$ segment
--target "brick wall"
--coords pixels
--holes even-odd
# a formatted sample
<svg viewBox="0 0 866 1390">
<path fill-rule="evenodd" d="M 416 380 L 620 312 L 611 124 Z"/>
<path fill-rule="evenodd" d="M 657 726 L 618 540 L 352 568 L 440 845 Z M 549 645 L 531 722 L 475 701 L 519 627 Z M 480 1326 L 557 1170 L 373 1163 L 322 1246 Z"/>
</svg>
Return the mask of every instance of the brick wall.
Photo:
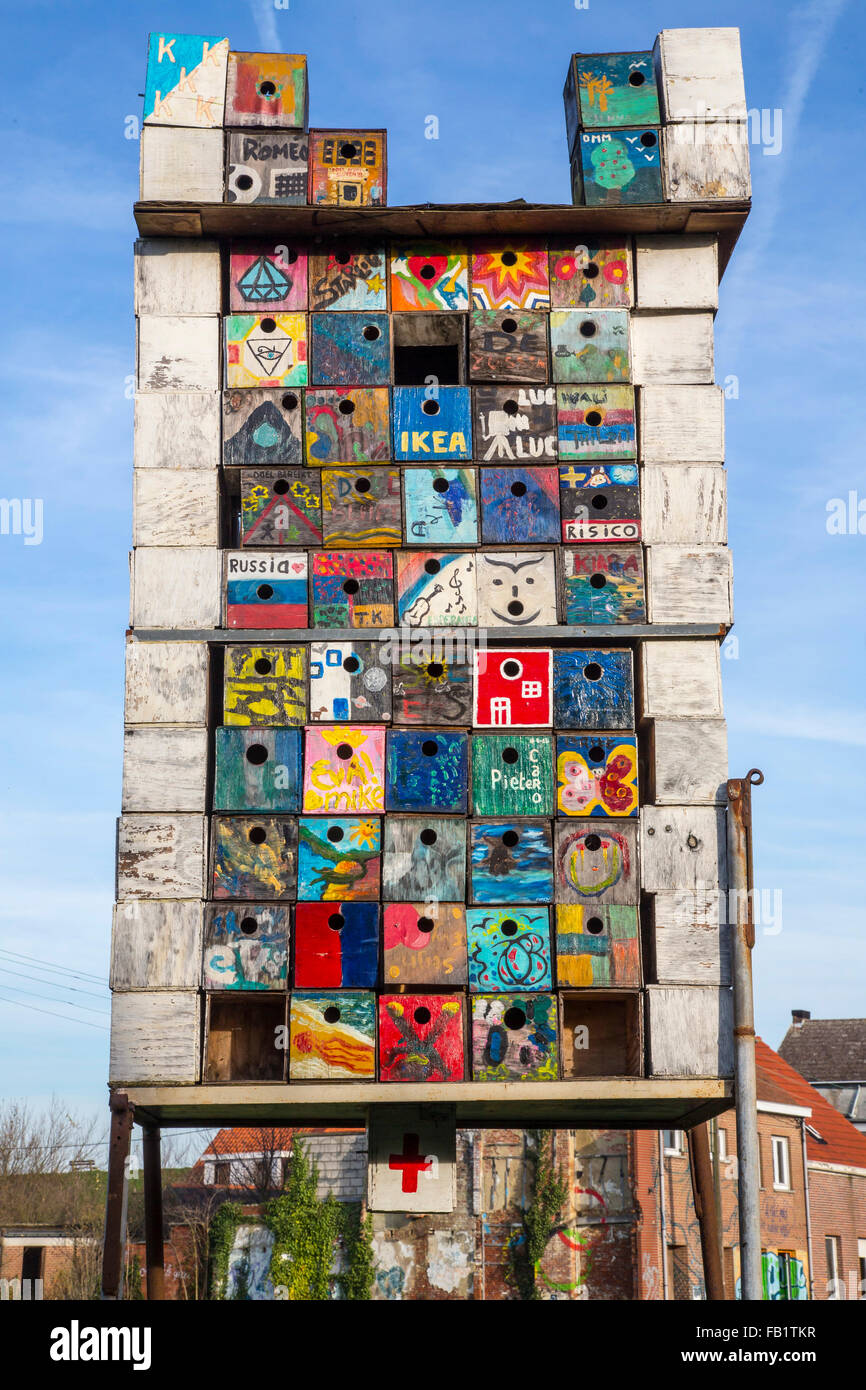
<svg viewBox="0 0 866 1390">
<path fill-rule="evenodd" d="M 864 1257 L 866 1250 L 866 1173 L 842 1173 L 823 1170 L 809 1163 L 809 1181 L 813 1255 L 812 1298 L 823 1300 L 834 1298 L 866 1298 L 866 1269 L 861 1272 L 858 1242 L 864 1242 Z M 837 1238 L 839 1282 L 834 1288 L 830 1283 L 831 1275 L 825 1241 L 829 1235 Z"/>
</svg>

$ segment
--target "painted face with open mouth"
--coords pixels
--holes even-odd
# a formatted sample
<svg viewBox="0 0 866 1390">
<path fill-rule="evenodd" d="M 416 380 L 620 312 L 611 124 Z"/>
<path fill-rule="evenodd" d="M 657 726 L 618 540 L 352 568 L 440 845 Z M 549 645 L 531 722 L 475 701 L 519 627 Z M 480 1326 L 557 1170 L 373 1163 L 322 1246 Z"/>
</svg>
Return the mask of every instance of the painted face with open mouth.
<svg viewBox="0 0 866 1390">
<path fill-rule="evenodd" d="M 511 557 L 497 554 L 479 555 L 479 590 L 481 598 L 480 622 L 523 627 L 535 623 L 556 624 L 555 583 L 552 552 L 533 552 Z"/>
</svg>

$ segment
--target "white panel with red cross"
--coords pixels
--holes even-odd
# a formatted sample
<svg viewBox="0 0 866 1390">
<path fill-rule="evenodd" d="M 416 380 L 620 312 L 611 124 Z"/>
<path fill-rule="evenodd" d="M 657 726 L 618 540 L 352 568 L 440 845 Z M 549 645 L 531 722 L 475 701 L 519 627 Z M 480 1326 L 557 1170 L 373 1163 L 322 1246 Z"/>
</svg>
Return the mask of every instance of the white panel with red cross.
<svg viewBox="0 0 866 1390">
<path fill-rule="evenodd" d="M 432 1115 L 430 1107 L 403 1104 L 371 1107 L 368 1130 L 368 1208 L 373 1211 L 432 1213 L 453 1211 L 455 1204 L 456 1119 L 454 1106 L 437 1106 Z"/>
<path fill-rule="evenodd" d="M 475 652 L 473 721 L 476 727 L 539 727 L 552 725 L 552 649 L 509 650 L 481 650 Z"/>
</svg>

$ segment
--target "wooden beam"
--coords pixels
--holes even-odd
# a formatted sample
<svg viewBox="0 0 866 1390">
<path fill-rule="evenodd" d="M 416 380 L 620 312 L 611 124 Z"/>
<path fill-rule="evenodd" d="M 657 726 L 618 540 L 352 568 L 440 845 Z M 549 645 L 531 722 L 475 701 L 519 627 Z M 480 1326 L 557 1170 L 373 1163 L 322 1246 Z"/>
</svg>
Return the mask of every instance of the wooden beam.
<svg viewBox="0 0 866 1390">
<path fill-rule="evenodd" d="M 160 1301 L 165 1300 L 163 1218 L 160 1141 L 160 1129 L 153 1125 L 144 1125 L 143 1130 L 143 1173 L 147 1295 L 148 1301 Z"/>
<path fill-rule="evenodd" d="M 122 1298 L 122 1289 L 126 1228 L 127 1194 L 127 1162 L 135 1108 L 125 1092 L 113 1092 L 110 1098 L 111 1123 L 109 1144 L 107 1193 L 102 1266 L 102 1299 L 117 1300 Z"/>
</svg>

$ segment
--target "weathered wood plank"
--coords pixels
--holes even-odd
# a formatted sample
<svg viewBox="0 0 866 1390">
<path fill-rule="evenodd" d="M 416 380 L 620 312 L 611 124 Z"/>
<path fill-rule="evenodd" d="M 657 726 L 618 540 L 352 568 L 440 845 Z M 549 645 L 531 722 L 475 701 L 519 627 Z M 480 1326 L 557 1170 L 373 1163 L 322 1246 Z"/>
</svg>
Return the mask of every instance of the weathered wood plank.
<svg viewBox="0 0 866 1390">
<path fill-rule="evenodd" d="M 730 990 L 696 986 L 682 987 L 649 986 L 646 992 L 650 1071 L 652 1076 L 699 1076 L 728 1077 L 733 1074 L 733 1017 L 732 996 Z"/>
<path fill-rule="evenodd" d="M 716 309 L 718 305 L 718 237 L 713 233 L 684 235 L 638 235 L 635 239 L 635 258 L 638 307 L 642 309 Z"/>
<path fill-rule="evenodd" d="M 181 392 L 174 394 L 166 392 L 136 394 L 134 410 L 134 460 L 136 470 L 194 469 L 214 470 L 220 466 L 220 395 L 215 391 L 205 393 Z"/>
<path fill-rule="evenodd" d="M 219 317 L 144 315 L 138 318 L 138 391 L 207 392 L 218 390 L 220 383 Z"/>
<path fill-rule="evenodd" d="M 716 623 L 727 626 L 733 622 L 731 552 L 725 547 L 699 548 L 677 545 L 651 545 L 646 548 L 646 564 L 648 616 L 651 623 Z"/>
<path fill-rule="evenodd" d="M 138 546 L 217 546 L 219 542 L 219 493 L 217 472 L 211 470 L 147 469 L 134 473 L 133 510 L 133 545 Z"/>
<path fill-rule="evenodd" d="M 223 131 L 215 129 L 186 129 L 145 126 L 142 130 L 140 144 L 140 197 L 142 201 L 165 202 L 220 203 L 223 198 Z"/>
<path fill-rule="evenodd" d="M 651 743 L 651 798 L 656 804 L 689 805 L 708 803 L 727 804 L 726 788 L 728 773 L 727 734 L 725 720 L 678 719 L 654 721 Z"/>
<path fill-rule="evenodd" d="M 639 385 L 661 383 L 698 384 L 712 382 L 714 373 L 713 315 L 709 312 L 662 313 L 649 312 L 634 312 L 631 318 L 632 380 Z"/>
<path fill-rule="evenodd" d="M 672 203 L 717 200 L 743 201 L 751 197 L 750 163 L 748 142 L 749 132 L 746 122 L 716 125 L 698 122 L 669 126 L 666 134 L 663 163 L 663 180 L 666 198 Z"/>
<path fill-rule="evenodd" d="M 641 500 L 643 539 L 648 546 L 659 542 L 691 545 L 724 545 L 727 539 L 726 472 L 722 467 L 693 464 L 645 466 L 641 471 Z"/>
<path fill-rule="evenodd" d="M 122 789 L 122 808 L 124 812 L 185 812 L 204 811 L 207 774 L 207 729 L 186 729 L 139 727 L 133 726 L 125 731 Z"/>
<path fill-rule="evenodd" d="M 731 927 L 724 919 L 725 896 L 714 890 L 700 893 L 658 893 L 652 898 L 654 977 L 656 983 L 664 985 L 713 985 L 726 986 L 731 983 Z"/>
<path fill-rule="evenodd" d="M 722 388 L 714 386 L 668 384 L 664 386 L 644 386 L 639 393 L 641 429 L 640 459 L 649 464 L 678 463 L 723 463 L 725 455 L 724 418 L 724 394 Z"/>
<path fill-rule="evenodd" d="M 714 641 L 675 641 L 659 640 L 640 643 L 641 710 L 643 717 L 651 719 L 721 717 L 723 710 L 719 644 Z"/>
<path fill-rule="evenodd" d="M 641 812 L 641 886 L 644 892 L 653 893 L 680 891 L 702 892 L 727 883 L 726 813 L 722 807 L 658 807 L 644 805 Z"/>
<path fill-rule="evenodd" d="M 118 824 L 117 855 L 117 899 L 185 899 L 201 897 L 204 893 L 207 820 L 199 815 L 176 815 L 131 814 L 120 817 Z"/>
<path fill-rule="evenodd" d="M 666 123 L 689 120 L 718 121 L 745 120 L 747 115 L 739 30 L 733 27 L 702 27 L 663 30 L 656 39 L 654 55 L 659 81 L 661 107 Z"/>
<path fill-rule="evenodd" d="M 131 567 L 131 623 L 134 628 L 192 629 L 220 627 L 222 599 L 222 559 L 220 551 L 215 548 L 184 548 L 144 547 L 133 552 Z"/>
<path fill-rule="evenodd" d="M 125 720 L 127 725 L 173 724 L 206 726 L 209 707 L 208 644 L 192 642 L 165 642 L 143 643 L 129 637 L 126 646 Z"/>
<path fill-rule="evenodd" d="M 134 258 L 135 315 L 213 315 L 221 312 L 221 268 L 219 244 L 213 241 L 184 238 L 146 238 L 135 241 Z"/>
<path fill-rule="evenodd" d="M 177 1085 L 191 1085 L 199 1080 L 199 995 L 194 991 L 157 991 L 116 993 L 112 1000 L 109 1078 L 110 1085 L 171 1083 Z"/>
<path fill-rule="evenodd" d="M 536 383 L 549 381 L 548 324 L 549 314 L 540 311 L 510 310 L 472 310 L 469 316 L 469 374 L 472 381 Z"/>
<path fill-rule="evenodd" d="M 114 909 L 110 975 L 111 990 L 197 989 L 200 984 L 203 906 L 200 901 L 169 901 L 129 901 L 117 903 Z"/>
</svg>

